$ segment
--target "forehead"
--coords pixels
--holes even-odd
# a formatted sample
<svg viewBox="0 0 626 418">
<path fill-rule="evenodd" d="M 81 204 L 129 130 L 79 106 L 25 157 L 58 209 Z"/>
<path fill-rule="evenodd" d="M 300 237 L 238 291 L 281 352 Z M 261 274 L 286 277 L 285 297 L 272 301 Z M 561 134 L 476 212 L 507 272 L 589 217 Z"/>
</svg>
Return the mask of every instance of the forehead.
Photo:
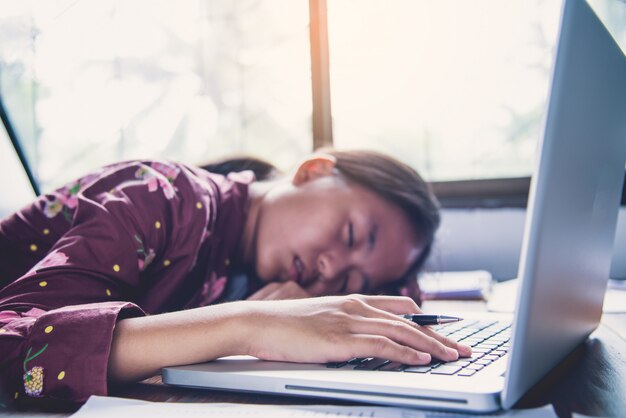
<svg viewBox="0 0 626 418">
<path fill-rule="evenodd" d="M 370 288 L 374 289 L 391 281 L 400 278 L 415 261 L 425 248 L 424 240 L 418 233 L 404 210 L 373 192 L 359 185 L 352 185 L 354 196 L 350 213 L 365 231 L 361 231 L 368 237 L 372 230 L 376 231 L 376 244 L 371 253 L 363 260 L 362 271 L 370 278 Z"/>
</svg>

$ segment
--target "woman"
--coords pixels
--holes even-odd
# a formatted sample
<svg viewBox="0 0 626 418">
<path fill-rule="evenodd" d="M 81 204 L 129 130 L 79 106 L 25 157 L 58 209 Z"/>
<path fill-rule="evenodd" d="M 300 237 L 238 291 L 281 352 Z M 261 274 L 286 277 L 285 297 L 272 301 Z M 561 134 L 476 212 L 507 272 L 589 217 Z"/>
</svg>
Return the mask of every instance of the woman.
<svg viewBox="0 0 626 418">
<path fill-rule="evenodd" d="M 435 199 L 417 173 L 400 162 L 375 152 L 329 151 L 306 158 L 292 175 L 257 182 L 249 171 L 221 176 L 202 169 L 164 161 L 134 161 L 108 166 L 38 200 L 0 223 L 0 342 L 2 389 L 5 399 L 84 402 L 91 394 L 106 394 L 109 383 L 135 381 L 157 373 L 161 367 L 207 361 L 226 355 L 249 354 L 262 359 L 301 362 L 325 362 L 376 356 L 408 364 L 426 364 L 433 356 L 447 361 L 470 355 L 472 350 L 398 317 L 401 313 L 421 311 L 413 298 L 355 295 L 307 298 L 311 296 L 398 291 L 415 295 L 414 274 L 428 255 L 439 220 Z M 212 171 L 227 171 L 223 165 L 207 166 Z M 246 298 L 250 300 L 221 303 Z"/>
</svg>

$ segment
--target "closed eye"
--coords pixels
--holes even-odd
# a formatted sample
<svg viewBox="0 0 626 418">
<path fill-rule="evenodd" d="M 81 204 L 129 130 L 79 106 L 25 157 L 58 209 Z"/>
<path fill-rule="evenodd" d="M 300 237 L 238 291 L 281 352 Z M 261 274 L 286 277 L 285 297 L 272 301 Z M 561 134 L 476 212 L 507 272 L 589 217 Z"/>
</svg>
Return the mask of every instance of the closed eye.
<svg viewBox="0 0 626 418">
<path fill-rule="evenodd" d="M 352 222 L 349 222 L 348 227 L 348 247 L 351 248 L 354 246 L 354 230 Z"/>
</svg>

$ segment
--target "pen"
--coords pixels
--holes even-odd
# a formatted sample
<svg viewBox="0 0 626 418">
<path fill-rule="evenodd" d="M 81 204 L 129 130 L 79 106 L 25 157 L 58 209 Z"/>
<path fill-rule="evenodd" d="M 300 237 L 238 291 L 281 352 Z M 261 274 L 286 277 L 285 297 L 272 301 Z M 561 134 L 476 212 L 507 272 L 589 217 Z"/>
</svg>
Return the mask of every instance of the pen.
<svg viewBox="0 0 626 418">
<path fill-rule="evenodd" d="M 401 316 L 404 318 L 410 320 L 419 325 L 435 325 L 444 324 L 461 321 L 463 318 L 441 315 L 419 314 L 406 314 Z"/>
</svg>

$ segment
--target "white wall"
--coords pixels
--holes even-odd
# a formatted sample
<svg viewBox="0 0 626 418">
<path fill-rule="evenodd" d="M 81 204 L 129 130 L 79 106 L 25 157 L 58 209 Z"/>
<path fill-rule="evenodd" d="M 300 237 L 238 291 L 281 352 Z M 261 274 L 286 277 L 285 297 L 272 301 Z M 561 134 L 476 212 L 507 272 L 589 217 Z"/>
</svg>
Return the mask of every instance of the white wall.
<svg viewBox="0 0 626 418">
<path fill-rule="evenodd" d="M 442 214 L 442 224 L 437 236 L 437 241 L 428 264 L 428 269 L 443 271 L 486 269 L 497 279 L 516 278 L 524 226 L 526 209 L 443 209 Z M 621 208 L 619 215 L 611 272 L 612 278 L 626 278 L 626 208 Z"/>
</svg>

